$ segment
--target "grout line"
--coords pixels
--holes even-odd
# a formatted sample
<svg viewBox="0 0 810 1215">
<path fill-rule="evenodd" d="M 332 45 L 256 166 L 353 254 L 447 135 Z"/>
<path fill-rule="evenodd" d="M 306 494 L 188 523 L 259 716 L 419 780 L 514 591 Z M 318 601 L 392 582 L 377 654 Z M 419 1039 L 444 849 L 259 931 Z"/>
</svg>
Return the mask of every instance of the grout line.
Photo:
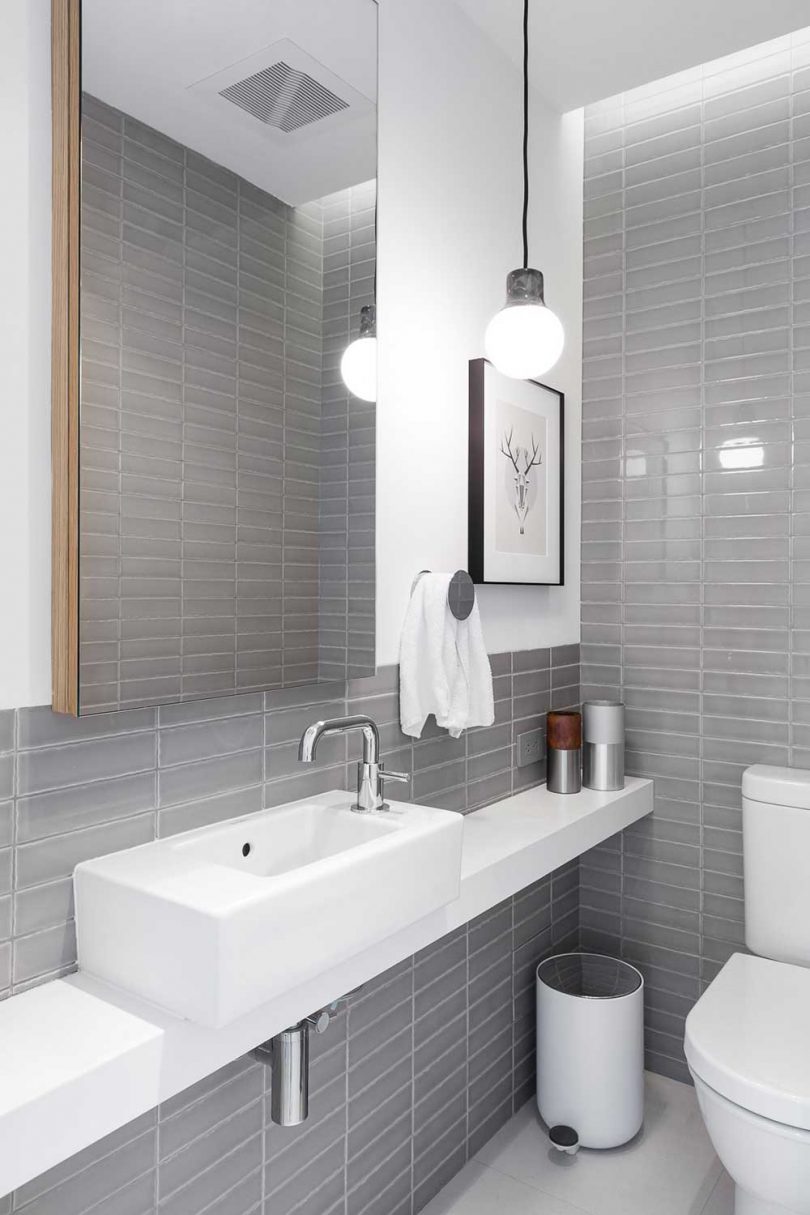
<svg viewBox="0 0 810 1215">
<path fill-rule="evenodd" d="M 592 1208 L 588 1208 L 573 1204 L 569 1199 L 537 1186 L 534 1182 L 484 1161 L 479 1160 L 477 1154 L 471 1159 L 475 1165 L 485 1171 L 484 1175 L 490 1173 L 503 1177 L 507 1177 L 514 1182 L 544 1196 L 552 1207 L 561 1203 L 570 1210 L 580 1212 L 584 1215 L 604 1215 L 604 1209 L 602 1205 Z M 475 1184 L 471 1189 L 476 1189 Z M 450 1215 L 454 1215 L 451 1210 Z"/>
</svg>

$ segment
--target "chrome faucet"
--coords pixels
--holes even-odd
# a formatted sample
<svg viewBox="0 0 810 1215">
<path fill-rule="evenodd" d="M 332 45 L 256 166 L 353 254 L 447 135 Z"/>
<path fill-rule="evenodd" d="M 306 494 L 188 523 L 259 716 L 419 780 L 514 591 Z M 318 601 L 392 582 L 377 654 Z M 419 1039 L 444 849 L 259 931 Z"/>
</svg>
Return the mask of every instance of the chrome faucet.
<svg viewBox="0 0 810 1215">
<path fill-rule="evenodd" d="M 357 800 L 350 808 L 358 814 L 390 809 L 384 799 L 384 780 L 391 780 L 408 783 L 410 778 L 406 773 L 386 772 L 380 761 L 380 745 L 379 730 L 373 719 L 364 715 L 356 715 L 316 722 L 306 729 L 300 741 L 298 757 L 301 762 L 310 763 L 314 761 L 319 740 L 326 735 L 361 731 L 363 736 L 363 747 L 362 758 L 357 767 Z"/>
</svg>

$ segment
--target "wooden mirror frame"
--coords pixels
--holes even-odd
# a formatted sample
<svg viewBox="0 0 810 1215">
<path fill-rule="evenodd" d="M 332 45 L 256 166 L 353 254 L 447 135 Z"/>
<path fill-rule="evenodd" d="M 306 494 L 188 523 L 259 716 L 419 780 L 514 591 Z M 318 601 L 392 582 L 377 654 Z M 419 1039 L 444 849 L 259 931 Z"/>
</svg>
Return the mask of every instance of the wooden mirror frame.
<svg viewBox="0 0 810 1215">
<path fill-rule="evenodd" d="M 78 716 L 79 586 L 79 332 L 80 158 L 81 0 L 52 0 L 52 379 L 52 706 L 55 711 Z"/>
</svg>

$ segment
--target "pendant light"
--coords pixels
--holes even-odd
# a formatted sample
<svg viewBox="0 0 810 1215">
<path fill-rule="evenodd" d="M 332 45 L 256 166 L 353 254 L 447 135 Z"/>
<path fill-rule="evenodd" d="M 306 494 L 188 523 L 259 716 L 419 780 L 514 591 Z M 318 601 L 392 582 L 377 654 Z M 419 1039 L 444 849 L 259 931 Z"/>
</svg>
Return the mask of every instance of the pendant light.
<svg viewBox="0 0 810 1215">
<path fill-rule="evenodd" d="M 359 335 L 346 349 L 341 359 L 340 370 L 342 379 L 353 395 L 366 402 L 377 402 L 377 339 L 376 335 L 377 249 L 377 198 L 375 185 L 374 226 L 374 266 L 373 287 L 375 304 L 361 307 Z"/>
<path fill-rule="evenodd" d="M 488 360 L 504 375 L 519 379 L 529 379 L 544 374 L 558 361 L 564 347 L 564 331 L 559 318 L 545 305 L 543 275 L 528 265 L 528 216 L 529 194 L 528 133 L 529 111 L 529 39 L 528 34 L 529 0 L 524 0 L 523 33 L 523 179 L 524 185 L 522 226 L 523 240 L 523 266 L 507 275 L 507 296 L 505 306 L 492 318 L 485 332 L 485 349 Z"/>
<path fill-rule="evenodd" d="M 350 343 L 344 352 L 341 360 L 340 369 L 342 378 L 351 393 L 363 401 L 372 402 L 376 401 L 377 391 L 377 359 L 376 310 L 374 305 L 367 305 L 361 308 L 361 313 L 359 337 Z"/>
</svg>

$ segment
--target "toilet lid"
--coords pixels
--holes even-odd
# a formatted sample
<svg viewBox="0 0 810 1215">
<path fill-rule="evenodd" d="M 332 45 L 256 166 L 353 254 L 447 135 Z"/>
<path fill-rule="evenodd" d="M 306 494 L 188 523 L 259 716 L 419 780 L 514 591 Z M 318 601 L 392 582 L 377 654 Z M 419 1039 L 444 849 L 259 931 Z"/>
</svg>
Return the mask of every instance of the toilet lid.
<svg viewBox="0 0 810 1215">
<path fill-rule="evenodd" d="M 810 1130 L 810 969 L 749 955 L 734 953 L 695 1005 L 685 1023 L 685 1054 L 691 1070 L 709 1086 L 736 1105 L 785 1125 Z"/>
</svg>

